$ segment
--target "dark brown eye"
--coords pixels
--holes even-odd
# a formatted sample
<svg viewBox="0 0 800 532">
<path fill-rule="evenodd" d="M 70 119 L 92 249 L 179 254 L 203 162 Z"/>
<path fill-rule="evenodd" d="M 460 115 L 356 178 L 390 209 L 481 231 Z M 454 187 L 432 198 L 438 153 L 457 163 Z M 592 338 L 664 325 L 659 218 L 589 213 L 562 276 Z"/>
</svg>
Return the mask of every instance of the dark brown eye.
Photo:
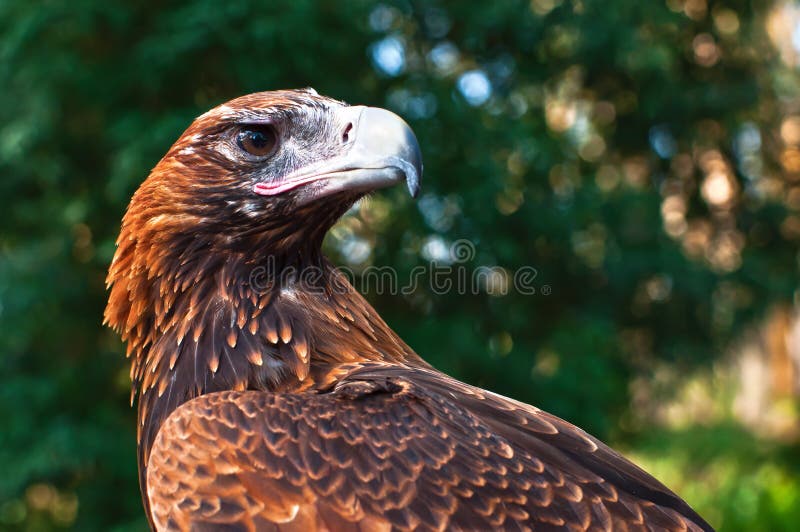
<svg viewBox="0 0 800 532">
<path fill-rule="evenodd" d="M 246 125 L 237 133 L 237 143 L 240 148 L 251 155 L 259 157 L 263 157 L 271 155 L 277 146 L 277 136 L 273 127 L 269 125 Z"/>
</svg>

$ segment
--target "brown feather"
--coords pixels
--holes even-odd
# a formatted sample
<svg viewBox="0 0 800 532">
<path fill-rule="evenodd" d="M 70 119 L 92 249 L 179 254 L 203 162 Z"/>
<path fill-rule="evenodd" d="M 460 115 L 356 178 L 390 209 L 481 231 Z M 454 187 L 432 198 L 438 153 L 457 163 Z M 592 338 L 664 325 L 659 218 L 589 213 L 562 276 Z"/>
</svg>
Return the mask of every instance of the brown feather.
<svg viewBox="0 0 800 532">
<path fill-rule="evenodd" d="M 500 433 L 492 428 L 490 419 L 479 417 L 469 409 L 479 392 L 464 394 L 471 389 L 430 369 L 413 369 L 374 363 L 351 366 L 350 373 L 329 391 L 297 393 L 229 392 L 209 394 L 183 405 L 168 419 L 156 440 L 147 478 L 153 498 L 162 502 L 154 517 L 157 526 L 172 519 L 186 522 L 189 527 L 213 523 L 285 522 L 302 507 L 317 526 L 331 512 L 344 523 L 355 523 L 371 517 L 399 530 L 488 529 L 544 529 L 569 525 L 585 531 L 593 526 L 635 529 L 654 525 L 663 530 L 701 530 L 699 525 L 672 508 L 639 499 L 635 493 L 625 492 L 609 499 L 605 480 L 582 469 L 588 465 L 569 461 L 542 462 L 514 441 L 524 429 L 507 425 Z M 240 498 L 231 499 L 242 511 L 232 514 L 216 511 L 206 514 L 184 510 L 187 498 L 209 508 L 203 501 L 229 497 L 215 477 L 196 478 L 192 471 L 212 462 L 218 470 L 236 471 L 232 486 L 244 486 L 252 501 L 243 506 Z M 527 419 L 542 416 L 542 412 L 529 407 L 514 411 Z M 254 459 L 243 462 L 228 450 L 247 449 Z M 549 447 L 553 456 L 558 456 L 560 431 Z M 523 484 L 511 481 L 520 474 L 530 481 Z M 611 451 L 593 440 L 604 456 Z M 194 452 L 180 451 L 188 440 Z M 207 412 L 230 412 L 217 418 Z M 627 463 L 617 455 L 613 455 L 619 466 Z M 489 404 L 502 400 L 488 395 Z"/>
</svg>

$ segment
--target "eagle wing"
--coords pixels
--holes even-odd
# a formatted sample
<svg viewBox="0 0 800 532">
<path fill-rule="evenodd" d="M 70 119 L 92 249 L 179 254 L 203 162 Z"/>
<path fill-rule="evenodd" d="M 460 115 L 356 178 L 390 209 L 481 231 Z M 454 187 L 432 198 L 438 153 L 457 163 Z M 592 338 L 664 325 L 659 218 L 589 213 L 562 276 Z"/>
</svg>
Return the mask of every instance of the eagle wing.
<svg viewBox="0 0 800 532">
<path fill-rule="evenodd" d="M 165 421 L 154 443 L 147 470 L 147 492 L 154 521 L 159 530 L 532 530 L 711 530 L 709 526 L 667 488 L 597 440 L 568 423 L 532 407 L 464 384 L 432 370 L 371 363 L 354 367 L 328 389 L 295 393 L 269 393 L 258 391 L 226 391 L 201 396 L 182 405 Z"/>
</svg>

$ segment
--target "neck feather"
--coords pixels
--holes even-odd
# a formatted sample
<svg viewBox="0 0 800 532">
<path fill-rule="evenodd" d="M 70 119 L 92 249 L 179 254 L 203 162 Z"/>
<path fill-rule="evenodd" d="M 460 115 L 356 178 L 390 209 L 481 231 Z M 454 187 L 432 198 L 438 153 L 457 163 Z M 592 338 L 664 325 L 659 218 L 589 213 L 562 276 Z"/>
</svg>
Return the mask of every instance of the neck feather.
<svg viewBox="0 0 800 532">
<path fill-rule="evenodd" d="M 131 359 L 132 399 L 139 394 L 138 427 L 141 462 L 146 465 L 149 449 L 162 422 L 178 405 L 202 394 L 225 390 L 290 391 L 325 386 L 338 365 L 368 361 L 383 361 L 417 365 L 424 364 L 338 271 L 322 257 L 271 258 L 257 265 L 243 255 L 234 254 L 216 262 L 205 259 L 179 263 L 167 270 L 158 259 L 146 266 L 122 257 L 115 260 L 109 277 L 113 285 L 105 319 L 121 333 Z"/>
</svg>

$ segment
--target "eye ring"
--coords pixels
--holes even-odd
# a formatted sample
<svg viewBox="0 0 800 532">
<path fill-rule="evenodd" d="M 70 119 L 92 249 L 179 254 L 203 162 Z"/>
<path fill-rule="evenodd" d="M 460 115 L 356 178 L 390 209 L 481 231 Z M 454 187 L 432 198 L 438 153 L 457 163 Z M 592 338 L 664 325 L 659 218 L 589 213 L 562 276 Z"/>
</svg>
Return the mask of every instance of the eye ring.
<svg viewBox="0 0 800 532">
<path fill-rule="evenodd" d="M 273 126 L 266 124 L 251 124 L 242 126 L 236 135 L 236 142 L 239 148 L 252 156 L 261 158 L 270 156 L 274 153 L 278 145 L 278 139 L 277 134 Z"/>
</svg>

